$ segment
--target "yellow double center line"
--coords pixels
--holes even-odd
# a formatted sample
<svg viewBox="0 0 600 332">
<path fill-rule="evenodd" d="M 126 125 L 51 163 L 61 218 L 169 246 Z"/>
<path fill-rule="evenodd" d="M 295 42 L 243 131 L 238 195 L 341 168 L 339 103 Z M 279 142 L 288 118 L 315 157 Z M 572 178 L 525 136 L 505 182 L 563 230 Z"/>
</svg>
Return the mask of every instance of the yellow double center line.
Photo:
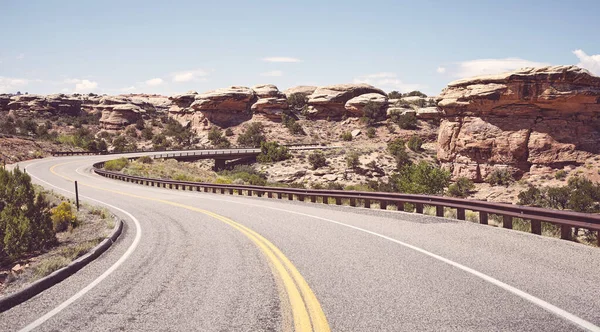
<svg viewBox="0 0 600 332">
<path fill-rule="evenodd" d="M 206 210 L 170 201 L 149 197 L 136 195 L 116 190 L 112 190 L 88 184 L 81 183 L 81 185 L 101 190 L 135 198 L 158 202 L 170 205 L 201 213 L 207 215 L 223 222 L 238 230 L 254 243 L 263 253 L 267 258 L 272 267 L 275 277 L 280 279 L 287 294 L 293 318 L 294 330 L 300 332 L 308 331 L 321 332 L 329 332 L 330 330 L 327 320 L 319 302 L 308 284 L 293 264 L 276 246 L 259 234 L 251 229 L 228 218 Z M 55 175 L 70 181 L 75 181 L 67 176 L 59 174 L 54 170 L 57 167 L 75 162 L 68 162 L 51 166 L 50 171 Z"/>
</svg>

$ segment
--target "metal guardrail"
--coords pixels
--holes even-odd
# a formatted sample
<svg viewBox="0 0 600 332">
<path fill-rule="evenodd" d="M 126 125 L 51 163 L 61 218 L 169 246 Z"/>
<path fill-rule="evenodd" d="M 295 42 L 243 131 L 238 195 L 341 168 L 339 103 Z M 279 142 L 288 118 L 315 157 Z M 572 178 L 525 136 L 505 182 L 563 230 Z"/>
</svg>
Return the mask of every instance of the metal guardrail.
<svg viewBox="0 0 600 332">
<path fill-rule="evenodd" d="M 259 152 L 261 148 L 257 148 L 245 146 L 240 146 L 236 147 L 231 147 L 226 149 L 222 148 L 208 147 L 199 147 L 195 148 L 181 149 L 147 150 L 144 149 L 132 151 L 119 152 L 97 151 L 52 151 L 50 152 L 52 156 L 65 156 L 88 155 L 111 155 L 124 154 L 146 152 L 157 152 L 180 151 L 193 151 L 202 150 L 206 151 L 213 150 L 230 150 L 253 149 L 258 149 Z M 283 146 L 296 148 L 301 147 L 314 148 L 322 145 L 318 144 L 287 144 Z"/>
<path fill-rule="evenodd" d="M 93 165 L 94 172 L 105 177 L 149 186 L 183 190 L 208 192 L 235 195 L 233 194 L 251 196 L 255 194 L 260 197 L 276 198 L 281 199 L 285 196 L 290 200 L 308 201 L 316 203 L 320 197 L 323 204 L 330 204 L 342 205 L 342 200 L 347 200 L 350 206 L 356 206 L 360 202 L 366 208 L 370 208 L 373 202 L 379 203 L 379 208 L 385 210 L 389 206 L 394 204 L 399 211 L 405 211 L 405 204 L 413 204 L 416 213 L 423 213 L 424 206 L 434 206 L 436 210 L 436 216 L 443 217 L 445 208 L 456 209 L 457 220 L 466 220 L 466 210 L 478 212 L 480 224 L 488 224 L 489 215 L 497 215 L 502 217 L 502 227 L 513 229 L 513 218 L 519 218 L 531 221 L 531 233 L 541 235 L 543 222 L 561 226 L 561 239 L 572 240 L 572 228 L 582 228 L 597 232 L 598 246 L 600 246 L 600 215 L 558 210 L 554 210 L 500 203 L 436 196 L 378 192 L 371 192 L 272 187 L 245 185 L 218 184 L 168 180 L 127 175 L 120 173 L 103 170 L 104 162 L 100 162 Z"/>
</svg>

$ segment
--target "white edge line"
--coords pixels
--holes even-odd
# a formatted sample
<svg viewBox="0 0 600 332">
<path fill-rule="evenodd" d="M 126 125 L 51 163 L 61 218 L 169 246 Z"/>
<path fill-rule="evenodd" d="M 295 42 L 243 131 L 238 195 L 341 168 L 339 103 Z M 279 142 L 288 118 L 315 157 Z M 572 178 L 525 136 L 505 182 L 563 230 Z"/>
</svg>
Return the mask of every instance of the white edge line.
<svg viewBox="0 0 600 332">
<path fill-rule="evenodd" d="M 371 231 L 355 226 L 346 224 L 338 221 L 304 213 L 262 205 L 241 202 L 229 200 L 206 197 L 207 199 L 240 204 L 270 209 L 304 216 L 313 218 L 343 226 L 356 230 L 385 239 L 433 258 L 457 268 L 482 279 L 522 298 L 562 318 L 589 331 L 596 332 L 600 332 L 600 327 L 539 298 L 490 276 L 461 264 L 433 253 L 426 250 L 390 237 Z M 75 171 L 79 174 L 91 178 L 91 176 L 81 173 L 80 169 L 87 166 L 82 166 Z M 182 191 L 177 193 L 182 194 L 188 197 L 193 197 L 198 194 L 191 195 Z"/>
<path fill-rule="evenodd" d="M 134 221 L 136 229 L 136 235 L 132 243 L 124 254 L 110 267 L 93 281 L 71 297 L 50 311 L 31 323 L 19 330 L 21 332 L 30 331 L 41 325 L 87 293 L 110 275 L 131 256 L 140 242 L 142 230 L 138 220 L 130 213 L 122 209 L 115 206 L 96 199 L 80 195 L 80 197 L 99 203 L 119 211 L 125 214 Z M 72 192 L 49 183 L 34 175 L 27 173 L 32 177 L 50 186 L 68 193 L 75 194 Z M 33 165 L 35 164 L 29 164 L 25 168 Z"/>
</svg>

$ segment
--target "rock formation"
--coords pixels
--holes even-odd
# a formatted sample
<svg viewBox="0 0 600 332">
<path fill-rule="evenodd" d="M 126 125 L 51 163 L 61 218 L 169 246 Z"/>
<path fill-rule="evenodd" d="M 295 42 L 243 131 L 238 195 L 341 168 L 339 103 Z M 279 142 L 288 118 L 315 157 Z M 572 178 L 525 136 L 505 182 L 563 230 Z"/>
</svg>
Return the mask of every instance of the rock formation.
<svg viewBox="0 0 600 332">
<path fill-rule="evenodd" d="M 307 97 L 314 93 L 314 91 L 318 88 L 315 86 L 297 86 L 285 90 L 284 93 L 288 98 L 290 95 L 298 93 L 303 95 Z"/>
<path fill-rule="evenodd" d="M 580 164 L 592 155 L 600 151 L 600 78 L 577 66 L 554 66 L 538 68 L 528 68 L 504 74 L 477 77 L 452 82 L 443 91 L 438 99 L 438 105 L 445 114 L 438 133 L 438 159 L 456 177 L 463 176 L 482 182 L 494 168 L 505 167 L 518 176 L 523 173 L 568 164 Z"/>
<path fill-rule="evenodd" d="M 287 98 L 285 94 L 280 92 L 276 86 L 271 84 L 265 85 L 258 85 L 251 88 L 259 99 L 251 106 L 251 110 L 256 113 L 262 113 L 267 117 L 273 119 L 280 119 L 283 112 L 288 109 Z"/>
<path fill-rule="evenodd" d="M 106 97 L 101 100 L 99 104 L 94 106 L 94 109 L 101 111 L 100 124 L 102 128 L 110 130 L 116 130 L 121 129 L 130 124 L 132 124 L 142 118 L 142 114 L 146 112 L 138 106 L 130 103 L 123 103 L 124 100 L 110 97 Z"/>
<path fill-rule="evenodd" d="M 369 93 L 360 95 L 349 100 L 345 104 L 345 109 L 350 113 L 355 116 L 359 116 L 359 117 L 363 115 L 363 109 L 365 105 L 369 102 L 381 108 L 387 107 L 388 101 L 388 96 L 377 93 Z"/>
<path fill-rule="evenodd" d="M 308 115 L 312 117 L 321 118 L 325 118 L 329 117 L 334 118 L 340 118 L 346 111 L 345 105 L 350 100 L 361 95 L 374 93 L 386 96 L 386 94 L 381 90 L 367 84 L 342 84 L 338 85 L 335 85 L 317 88 L 308 98 Z"/>
<path fill-rule="evenodd" d="M 247 87 L 232 86 L 232 87 L 215 90 L 196 95 L 195 100 L 190 106 L 194 110 L 200 112 L 207 120 L 220 126 L 225 127 L 239 124 L 250 119 L 252 116 L 250 109 L 251 105 L 256 101 L 256 95 L 254 91 Z"/>
</svg>

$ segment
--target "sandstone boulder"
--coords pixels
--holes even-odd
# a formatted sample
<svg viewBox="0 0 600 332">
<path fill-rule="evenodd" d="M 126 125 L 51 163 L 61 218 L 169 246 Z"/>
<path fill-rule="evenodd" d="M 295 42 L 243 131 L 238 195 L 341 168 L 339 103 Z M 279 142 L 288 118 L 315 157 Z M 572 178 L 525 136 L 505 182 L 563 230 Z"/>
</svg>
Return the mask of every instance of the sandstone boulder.
<svg viewBox="0 0 600 332">
<path fill-rule="evenodd" d="M 307 97 L 314 93 L 314 91 L 318 88 L 315 86 L 297 86 L 285 90 L 284 93 L 288 98 L 291 94 L 299 93 Z"/>
<path fill-rule="evenodd" d="M 268 98 L 272 97 L 285 98 L 285 95 L 279 91 L 279 90 L 275 85 L 271 84 L 264 84 L 262 85 L 257 85 L 253 87 L 252 88 L 258 98 Z"/>
<path fill-rule="evenodd" d="M 252 115 L 250 108 L 252 104 L 256 101 L 256 96 L 252 88 L 233 86 L 228 88 L 219 89 L 196 95 L 195 100 L 190 107 L 196 111 L 200 112 L 212 123 L 225 127 L 239 124 L 250 119 Z"/>
<path fill-rule="evenodd" d="M 341 117 L 346 111 L 345 104 L 351 99 L 361 95 L 373 93 L 379 94 L 385 96 L 386 94 L 381 90 L 367 84 L 342 84 L 338 85 L 335 85 L 317 88 L 309 97 L 308 104 L 310 108 L 309 112 L 312 116 L 322 118 L 328 117 L 337 118 Z"/>
<path fill-rule="evenodd" d="M 368 93 L 353 98 L 349 100 L 345 103 L 345 109 L 353 115 L 358 116 L 362 116 L 364 106 L 368 103 L 372 103 L 380 108 L 386 107 L 388 102 L 388 97 L 384 95 L 377 93 Z"/>
<path fill-rule="evenodd" d="M 507 168 L 518 176 L 535 168 L 560 167 L 566 164 L 579 164 L 600 151 L 600 78 L 576 66 L 555 66 L 523 69 L 503 74 L 478 77 L 453 82 L 440 94 L 438 105 L 444 112 L 438 135 L 438 158 L 456 177 L 465 176 L 477 181 L 483 181 L 494 168 Z"/>
<path fill-rule="evenodd" d="M 108 103 L 96 105 L 102 110 L 102 116 L 100 120 L 100 124 L 102 128 L 110 130 L 119 130 L 130 124 L 132 124 L 139 120 L 145 112 L 143 109 L 136 105 L 128 103 L 122 104 L 112 104 L 116 100 L 109 97 L 102 101 Z"/>
<path fill-rule="evenodd" d="M 287 99 L 285 98 L 269 97 L 271 98 L 261 98 L 256 101 L 251 107 L 252 111 L 263 114 L 269 118 L 276 120 L 281 118 L 284 111 L 288 109 Z"/>
</svg>

